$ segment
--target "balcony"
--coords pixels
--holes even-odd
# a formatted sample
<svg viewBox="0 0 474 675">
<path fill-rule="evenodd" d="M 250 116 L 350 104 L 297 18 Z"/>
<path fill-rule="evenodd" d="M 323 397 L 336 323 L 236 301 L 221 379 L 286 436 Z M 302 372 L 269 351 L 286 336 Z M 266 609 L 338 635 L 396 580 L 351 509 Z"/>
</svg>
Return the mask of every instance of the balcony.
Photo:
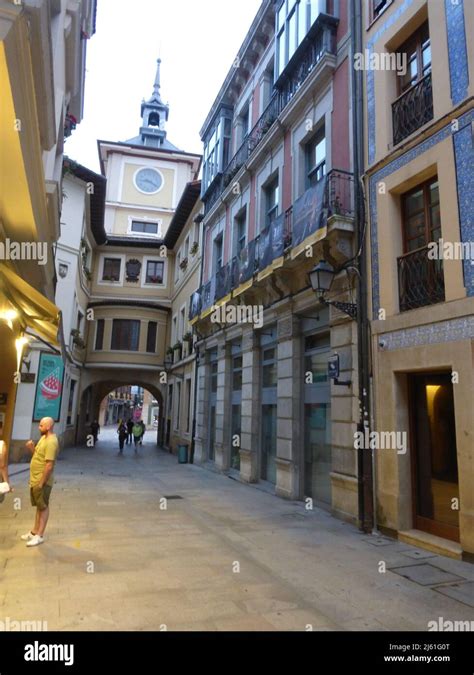
<svg viewBox="0 0 474 675">
<path fill-rule="evenodd" d="M 192 321 L 212 307 L 214 303 L 229 295 L 232 291 L 252 280 L 256 274 L 268 269 L 271 273 L 271 265 L 279 258 L 291 257 L 292 250 L 323 228 L 327 227 L 325 235 L 330 253 L 336 259 L 342 254 L 344 261 L 352 254 L 349 245 L 341 252 L 341 242 L 352 242 L 352 230 L 350 226 L 354 215 L 354 179 L 351 173 L 340 170 L 332 170 L 313 186 L 308 189 L 293 205 L 269 224 L 232 259 L 218 270 L 216 274 L 191 297 L 189 319 Z"/>
<path fill-rule="evenodd" d="M 399 303 L 401 312 L 445 301 L 443 261 L 428 258 L 428 245 L 415 251 L 406 254 L 398 258 Z"/>
<path fill-rule="evenodd" d="M 393 140 L 395 146 L 418 129 L 433 119 L 432 75 L 429 72 L 427 75 L 400 96 L 392 105 L 393 135 Z"/>
</svg>

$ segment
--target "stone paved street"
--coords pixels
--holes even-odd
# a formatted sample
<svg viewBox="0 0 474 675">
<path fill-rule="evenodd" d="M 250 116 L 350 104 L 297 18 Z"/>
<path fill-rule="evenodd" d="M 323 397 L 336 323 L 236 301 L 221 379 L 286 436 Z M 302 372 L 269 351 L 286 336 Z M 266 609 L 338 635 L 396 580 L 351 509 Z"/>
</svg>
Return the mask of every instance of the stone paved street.
<svg viewBox="0 0 474 675">
<path fill-rule="evenodd" d="M 427 630 L 429 620 L 474 620 L 474 607 L 441 594 L 436 588 L 412 582 L 389 569 L 425 563 L 462 577 L 460 586 L 474 582 L 474 565 L 428 553 L 391 540 L 363 535 L 352 525 L 340 522 L 321 510 L 305 511 L 303 503 L 287 502 L 264 491 L 192 465 L 179 465 L 176 458 L 158 450 L 148 441 L 136 458 L 128 445 L 125 457 L 118 457 L 113 430 L 104 430 L 97 448 L 64 450 L 57 465 L 50 522 L 45 543 L 31 550 L 18 537 L 31 527 L 33 511 L 28 501 L 27 472 L 17 465 L 12 466 L 14 494 L 8 496 L 0 507 L 0 620 L 48 621 L 48 630 L 184 630 L 307 630 L 309 624 L 316 630 Z M 166 511 L 160 508 L 160 497 L 179 496 L 183 499 L 168 499 Z M 13 497 L 22 499 L 22 510 L 14 510 Z M 379 573 L 379 561 L 386 561 L 387 573 Z M 455 589 L 451 576 L 441 582 Z"/>
</svg>

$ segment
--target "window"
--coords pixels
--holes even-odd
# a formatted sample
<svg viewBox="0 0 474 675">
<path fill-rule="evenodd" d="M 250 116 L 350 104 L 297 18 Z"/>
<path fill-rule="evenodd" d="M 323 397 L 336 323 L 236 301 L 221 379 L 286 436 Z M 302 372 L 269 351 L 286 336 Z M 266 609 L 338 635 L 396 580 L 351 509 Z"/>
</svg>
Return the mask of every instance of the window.
<svg viewBox="0 0 474 675">
<path fill-rule="evenodd" d="M 241 391 L 242 387 L 242 355 L 233 358 L 232 365 L 232 391 Z"/>
<path fill-rule="evenodd" d="M 216 393 L 217 391 L 218 375 L 218 363 L 219 362 L 215 361 L 211 363 L 211 393 Z"/>
<path fill-rule="evenodd" d="M 186 316 L 185 318 L 186 311 L 186 307 L 183 307 L 180 311 L 180 322 L 179 331 L 180 329 L 179 339 L 182 340 L 185 330 Z"/>
<path fill-rule="evenodd" d="M 247 137 L 249 133 L 250 129 L 250 108 L 248 103 L 246 108 L 241 112 L 238 119 L 240 127 L 240 132 L 239 145 L 243 144 Z"/>
<path fill-rule="evenodd" d="M 154 235 L 158 234 L 158 223 L 154 222 L 150 222 L 132 221 L 131 227 L 131 231 L 135 233 L 154 234 Z"/>
<path fill-rule="evenodd" d="M 216 273 L 218 269 L 222 268 L 223 258 L 223 237 L 221 232 L 214 240 L 214 255 L 213 259 L 214 267 L 214 273 Z"/>
<path fill-rule="evenodd" d="M 245 206 L 235 218 L 234 225 L 234 250 L 237 257 L 246 245 L 246 241 L 247 227 L 246 228 L 247 212 L 246 208 Z"/>
<path fill-rule="evenodd" d="M 437 242 L 441 236 L 441 228 L 438 179 L 436 177 L 405 194 L 402 198 L 403 217 L 404 251 L 406 253 L 416 250 L 425 246 L 430 242 Z"/>
<path fill-rule="evenodd" d="M 269 225 L 274 221 L 278 214 L 279 194 L 278 176 L 270 182 L 264 189 L 265 213 L 265 226 Z"/>
<path fill-rule="evenodd" d="M 146 284 L 163 284 L 164 276 L 164 261 L 148 261 L 146 271 Z"/>
<path fill-rule="evenodd" d="M 223 171 L 229 161 L 231 133 L 232 123 L 230 117 L 225 116 L 221 116 L 207 136 L 204 147 L 203 172 L 203 185 L 202 183 L 203 195 L 216 176 Z M 228 115 L 231 111 L 226 111 Z"/>
<path fill-rule="evenodd" d="M 369 0 L 370 6 L 370 20 L 373 21 L 385 11 L 390 4 L 391 4 L 392 0 Z"/>
<path fill-rule="evenodd" d="M 71 380 L 70 387 L 68 404 L 67 415 L 67 426 L 71 425 L 73 422 L 73 415 L 74 397 L 76 384 L 76 380 Z"/>
<path fill-rule="evenodd" d="M 99 319 L 97 322 L 95 348 L 96 351 L 100 351 L 103 349 L 104 331 L 105 322 L 104 319 Z"/>
<path fill-rule="evenodd" d="M 184 257 L 187 259 L 189 256 L 189 236 L 187 236 L 185 241 L 184 250 Z"/>
<path fill-rule="evenodd" d="M 177 316 L 173 316 L 172 327 L 172 341 L 173 345 L 177 342 L 178 338 L 178 334 L 177 331 L 178 327 L 177 322 Z"/>
<path fill-rule="evenodd" d="M 102 281 L 111 281 L 116 282 L 120 281 L 121 267 L 121 258 L 104 258 Z"/>
<path fill-rule="evenodd" d="M 131 351 L 138 351 L 139 347 L 140 325 L 140 321 L 136 320 L 114 319 L 113 322 L 111 348 L 112 350 Z"/>
<path fill-rule="evenodd" d="M 401 312 L 445 301 L 445 294 L 443 260 L 429 257 L 428 243 L 438 241 L 441 237 L 441 227 L 438 178 L 435 177 L 403 195 L 402 200 L 404 254 L 398 258 L 399 304 Z"/>
<path fill-rule="evenodd" d="M 306 146 L 306 172 L 307 177 L 306 184 L 306 188 L 313 186 L 323 178 L 326 173 L 326 146 L 325 129 L 324 124 L 316 133 Z"/>
<path fill-rule="evenodd" d="M 177 396 L 176 417 L 176 424 L 175 429 L 179 431 L 180 423 L 180 414 L 181 392 L 181 382 L 178 381 L 176 387 L 177 385 Z"/>
<path fill-rule="evenodd" d="M 277 387 L 277 372 L 276 349 L 273 348 L 263 350 L 262 367 L 262 388 Z"/>
<path fill-rule="evenodd" d="M 147 353 L 156 353 L 156 349 L 157 327 L 157 322 L 148 322 L 147 339 Z"/>
<path fill-rule="evenodd" d="M 280 76 L 302 42 L 320 13 L 326 13 L 328 8 L 325 0 L 283 0 L 276 14 L 276 50 L 275 69 L 277 78 Z"/>
<path fill-rule="evenodd" d="M 406 74 L 398 74 L 398 91 L 399 95 L 405 92 L 431 72 L 431 49 L 428 22 L 425 22 L 396 52 L 406 56 L 407 62 L 407 69 Z"/>
<path fill-rule="evenodd" d="M 397 76 L 398 97 L 392 104 L 393 141 L 396 145 L 433 119 L 433 101 L 431 67 L 431 49 L 428 22 L 425 22 L 397 51 L 397 58 L 400 53 L 407 62 L 407 69 L 405 75 L 398 71 Z"/>
<path fill-rule="evenodd" d="M 191 421 L 191 379 L 186 379 L 186 416 L 187 414 L 186 421 L 186 433 L 190 433 Z"/>
<path fill-rule="evenodd" d="M 330 338 L 329 334 L 314 334 L 305 338 L 304 343 L 305 358 L 304 365 L 305 377 L 307 373 L 311 373 L 311 382 L 305 381 L 306 384 L 311 384 L 324 383 L 328 381 L 328 352 L 330 349 Z"/>
</svg>

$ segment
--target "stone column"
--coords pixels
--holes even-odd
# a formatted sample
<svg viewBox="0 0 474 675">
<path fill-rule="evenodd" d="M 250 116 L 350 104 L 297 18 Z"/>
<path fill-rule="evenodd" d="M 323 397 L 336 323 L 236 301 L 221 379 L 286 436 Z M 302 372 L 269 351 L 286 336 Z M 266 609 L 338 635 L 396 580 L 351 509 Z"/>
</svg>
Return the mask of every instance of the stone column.
<svg viewBox="0 0 474 675">
<path fill-rule="evenodd" d="M 196 425 L 194 443 L 194 464 L 201 464 L 206 461 L 207 457 L 208 427 L 208 417 L 209 403 L 208 398 L 210 373 L 209 354 L 204 352 L 204 347 L 201 347 L 199 355 L 196 361 L 196 381 L 195 386 L 197 387 L 196 408 Z"/>
<path fill-rule="evenodd" d="M 277 353 L 278 381 L 277 390 L 278 394 L 277 405 L 277 471 L 276 494 L 284 498 L 295 499 L 299 498 L 300 464 L 300 454 L 302 446 L 300 417 L 301 413 L 301 398 L 302 394 L 301 367 L 300 320 L 292 314 L 287 312 L 278 319 L 278 348 Z"/>
<path fill-rule="evenodd" d="M 228 354 L 228 349 L 223 337 L 220 337 L 218 344 L 218 371 L 216 405 L 215 467 L 222 471 L 229 468 L 229 450 L 230 428 L 229 412 L 230 366 L 230 360 Z"/>
<path fill-rule="evenodd" d="M 336 312 L 331 308 L 331 347 L 332 353 L 337 352 L 340 358 L 340 381 L 352 381 L 351 387 L 340 385 L 331 384 L 331 410 L 332 426 L 331 430 L 332 450 L 332 470 L 331 474 L 332 496 L 332 508 L 335 514 L 345 519 L 355 521 L 358 515 L 357 453 L 354 446 L 354 436 L 359 415 L 359 410 L 357 368 L 358 357 L 357 350 L 357 325 L 355 321 L 349 321 L 339 315 L 334 319 Z"/>
<path fill-rule="evenodd" d="M 252 329 L 243 334 L 242 341 L 242 390 L 241 415 L 240 475 L 242 480 L 251 483 L 258 481 L 258 456 L 260 421 L 259 407 L 260 395 L 260 365 L 258 340 Z"/>
</svg>

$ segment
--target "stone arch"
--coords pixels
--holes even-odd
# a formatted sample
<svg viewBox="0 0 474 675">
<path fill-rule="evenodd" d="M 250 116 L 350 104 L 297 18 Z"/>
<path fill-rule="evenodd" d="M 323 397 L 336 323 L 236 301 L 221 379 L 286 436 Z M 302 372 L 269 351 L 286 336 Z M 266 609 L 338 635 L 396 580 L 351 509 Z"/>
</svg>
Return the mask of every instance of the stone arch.
<svg viewBox="0 0 474 675">
<path fill-rule="evenodd" d="M 89 426 L 93 419 L 98 419 L 100 405 L 104 397 L 112 391 L 121 387 L 134 386 L 139 386 L 149 391 L 159 403 L 159 415 L 157 433 L 157 445 L 163 445 L 165 386 L 158 383 L 157 372 L 137 370 L 132 372 L 127 370 L 112 372 L 99 371 L 95 372 L 90 371 L 81 379 L 80 404 L 77 422 L 76 438 L 78 444 L 84 444 L 89 433 Z"/>
</svg>

